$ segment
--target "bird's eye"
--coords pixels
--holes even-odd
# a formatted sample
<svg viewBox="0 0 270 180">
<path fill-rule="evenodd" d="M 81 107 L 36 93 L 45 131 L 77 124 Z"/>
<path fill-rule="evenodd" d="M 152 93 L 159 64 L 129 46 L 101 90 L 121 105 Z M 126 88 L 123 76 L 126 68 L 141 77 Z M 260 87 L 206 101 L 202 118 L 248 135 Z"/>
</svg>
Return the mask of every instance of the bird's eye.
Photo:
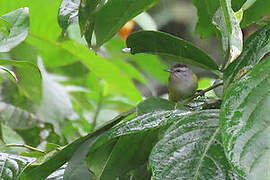
<svg viewBox="0 0 270 180">
<path fill-rule="evenodd" d="M 181 70 L 179 69 L 177 69 L 176 72 L 181 72 Z"/>
</svg>

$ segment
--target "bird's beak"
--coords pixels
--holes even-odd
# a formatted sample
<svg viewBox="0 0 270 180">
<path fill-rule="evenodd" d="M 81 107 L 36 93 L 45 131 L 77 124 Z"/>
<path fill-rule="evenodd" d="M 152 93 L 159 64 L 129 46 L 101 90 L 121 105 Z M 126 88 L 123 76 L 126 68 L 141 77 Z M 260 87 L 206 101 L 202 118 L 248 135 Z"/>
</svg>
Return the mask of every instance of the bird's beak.
<svg viewBox="0 0 270 180">
<path fill-rule="evenodd" d="M 172 70 L 170 69 L 164 69 L 164 71 L 172 73 Z"/>
</svg>

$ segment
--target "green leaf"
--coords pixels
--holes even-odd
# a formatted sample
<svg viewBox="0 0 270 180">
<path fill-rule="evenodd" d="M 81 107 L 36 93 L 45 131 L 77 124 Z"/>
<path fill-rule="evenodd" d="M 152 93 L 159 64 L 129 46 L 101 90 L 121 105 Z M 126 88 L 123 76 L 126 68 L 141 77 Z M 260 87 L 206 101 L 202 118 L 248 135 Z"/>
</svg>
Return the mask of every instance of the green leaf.
<svg viewBox="0 0 270 180">
<path fill-rule="evenodd" d="M 80 146 L 74 153 L 74 154 L 68 163 L 66 169 L 65 167 L 64 179 L 67 180 L 81 179 L 82 176 L 85 179 L 91 180 L 94 177 L 92 172 L 90 172 L 85 161 L 86 156 L 88 152 L 90 146 L 95 142 L 96 138 L 91 138 Z"/>
<path fill-rule="evenodd" d="M 1 17 L 0 18 L 0 42 L 8 38 L 10 31 L 9 23 Z"/>
<path fill-rule="evenodd" d="M 135 104 L 141 100 L 142 100 L 142 96 L 128 77 L 124 76 L 120 69 L 108 60 L 105 59 L 98 56 L 93 52 L 83 45 L 75 42 L 76 41 L 67 41 L 59 45 L 64 49 L 65 49 L 70 52 L 73 56 L 78 57 L 84 65 L 88 68 L 97 76 L 104 79 L 108 83 L 110 90 L 114 91 L 120 94 L 121 95 L 125 96 L 132 100 Z"/>
<path fill-rule="evenodd" d="M 226 91 L 222 105 L 220 115 L 220 123 L 222 132 L 223 142 L 228 160 L 241 175 L 245 176 L 250 180 L 258 180 L 256 179 L 265 180 L 270 178 L 269 172 L 270 168 L 269 161 L 269 150 L 270 144 L 268 140 L 270 132 L 269 128 L 270 126 L 269 120 L 270 112 L 270 96 L 269 92 L 270 86 L 270 58 L 268 57 L 261 62 L 232 84 Z"/>
<path fill-rule="evenodd" d="M 190 43 L 184 40 L 165 33 L 152 31 L 140 31 L 134 33 L 129 36 L 126 43 L 128 48 L 131 48 L 131 53 L 135 54 L 138 53 L 146 53 L 165 56 L 171 58 L 176 61 L 182 62 L 186 64 L 196 66 L 207 69 L 213 70 L 217 70 L 218 68 L 217 64 L 204 52 Z"/>
<path fill-rule="evenodd" d="M 245 27 L 250 24 L 253 23 L 258 20 L 265 15 L 270 12 L 270 1 L 266 0 L 247 0 L 243 7 L 241 7 L 245 10 L 243 15 L 243 19 L 241 23 L 241 27 Z"/>
<path fill-rule="evenodd" d="M 27 62 L 21 61 L 17 61 L 4 59 L 0 59 L 0 65 L 9 65 L 14 66 L 18 69 L 17 70 L 15 73 L 18 80 L 17 85 L 18 83 L 19 88 L 23 91 L 24 95 L 30 99 L 38 103 L 40 103 L 42 94 L 42 81 L 41 83 L 42 79 L 41 74 L 39 68 L 34 64 Z M 23 71 L 27 71 L 27 73 L 22 73 Z"/>
<path fill-rule="evenodd" d="M 82 27 L 81 25 L 81 30 L 82 34 L 86 36 L 86 39 L 90 47 L 92 45 L 91 36 L 94 30 L 96 37 L 96 46 L 100 46 L 113 37 L 127 21 L 128 21 L 149 8 L 160 0 L 139 0 L 135 1 L 131 0 L 127 0 L 109 1 L 103 4 L 95 0 L 85 0 L 81 2 L 79 13 L 82 18 L 79 18 L 80 24 L 84 24 L 88 27 Z M 96 6 L 100 3 L 99 7 Z"/>
<path fill-rule="evenodd" d="M 200 112 L 195 112 L 183 118 L 179 118 L 167 131 L 161 140 L 156 145 L 153 149 L 149 158 L 149 165 L 152 170 L 152 179 L 158 180 L 159 179 L 163 180 L 180 179 L 191 179 L 195 180 L 200 179 L 216 179 L 225 180 L 230 179 L 231 168 L 227 162 L 222 146 L 219 125 L 219 110 L 205 110 Z"/>
<path fill-rule="evenodd" d="M 193 0 L 192 2 L 197 9 L 197 13 L 198 19 L 195 30 L 197 34 L 199 34 L 201 38 L 206 38 L 210 37 L 215 34 L 216 30 L 215 26 L 212 23 L 212 19 L 214 15 L 220 6 L 220 4 L 219 0 L 215 0 L 211 1 L 207 0 L 203 0 L 197 1 L 199 0 Z M 238 11 L 244 3 L 247 0 L 232 0 L 232 7 L 234 11 Z"/>
<path fill-rule="evenodd" d="M 67 146 L 60 151 L 56 153 L 49 159 L 40 165 L 36 167 L 31 167 L 24 173 L 20 176 L 19 180 L 42 180 L 48 176 L 59 168 L 71 159 L 75 151 L 77 151 L 80 146 L 87 141 L 98 136 L 109 129 L 113 126 L 121 121 L 134 112 L 135 111 L 131 110 L 121 114 L 103 126 L 99 129 L 91 133 L 84 137 L 77 139 Z"/>
<path fill-rule="evenodd" d="M 29 11 L 27 7 L 23 8 L 21 8 L 4 15 L 1 17 L 7 22 L 8 22 L 9 27 L 6 26 L 8 25 L 5 25 L 7 30 L 5 30 L 9 32 L 8 35 L 6 34 L 7 37 L 1 38 L 0 36 L 0 52 L 7 52 L 9 51 L 20 43 L 25 40 L 28 34 L 29 27 L 30 21 L 29 15 Z M 2 30 L 3 26 L 0 26 Z"/>
<path fill-rule="evenodd" d="M 137 108 L 137 114 L 138 116 L 130 120 L 128 120 L 116 125 L 107 132 L 100 136 L 94 144 L 90 147 L 88 155 L 87 162 L 89 169 L 94 172 L 97 179 L 114 179 L 140 167 L 146 163 L 151 150 L 158 139 L 159 131 L 162 127 L 166 127 L 177 119 L 190 113 L 188 110 L 174 110 L 174 103 L 158 98 L 150 98 L 140 103 Z"/>
<path fill-rule="evenodd" d="M 37 118 L 34 114 L 30 113 L 29 112 L 14 106 L 9 104 L 3 103 L 5 102 L 0 102 L 0 122 L 14 129 L 24 129 L 31 128 L 35 127 L 38 123 L 39 122 Z"/>
<path fill-rule="evenodd" d="M 174 110 L 175 108 L 175 103 L 161 98 L 155 97 L 151 97 L 138 104 L 136 108 L 136 112 L 137 116 L 153 112 L 161 110 Z"/>
<path fill-rule="evenodd" d="M 58 17 L 58 22 L 60 26 L 63 30 L 63 32 L 67 32 L 66 31 L 69 25 L 76 21 L 78 17 L 79 3 L 81 2 L 78 0 L 62 0 L 62 2 L 59 8 Z"/>
<path fill-rule="evenodd" d="M 246 73 L 249 69 L 253 68 L 256 64 L 258 64 L 265 54 L 270 51 L 270 24 L 268 24 L 250 36 L 246 41 L 244 45 L 244 50 L 240 56 L 224 70 L 224 86 L 226 90 L 228 88 L 233 81 L 239 78 Z"/>
<path fill-rule="evenodd" d="M 218 34 L 220 37 L 222 45 L 222 48 L 224 56 L 228 57 L 228 59 L 230 63 L 234 61 L 241 53 L 243 48 L 243 37 L 242 32 L 240 27 L 240 23 L 242 18 L 242 13 L 244 13 L 240 10 L 236 14 L 231 7 L 231 0 L 220 0 L 221 6 L 222 7 L 218 9 L 213 18 L 213 23 L 219 31 L 220 34 Z"/>
<path fill-rule="evenodd" d="M 17 179 L 27 166 L 28 166 L 36 159 L 32 158 L 26 157 L 9 154 L 4 153 L 0 153 L 0 170 L 1 168 L 0 174 L 0 178 L 4 180 L 10 180 Z"/>
<path fill-rule="evenodd" d="M 149 155 L 154 145 L 158 139 L 158 131 L 150 131 L 137 134 L 132 134 L 125 136 L 121 136 L 113 145 L 113 146 L 108 149 L 104 159 L 104 154 L 100 154 L 100 152 L 92 152 L 88 154 L 87 162 L 91 171 L 95 173 L 96 179 L 116 179 L 116 178 L 124 175 L 130 171 L 138 168 L 146 163 Z M 104 151 L 103 145 L 101 148 L 95 151 Z M 95 166 L 98 164 L 98 167 Z"/>
<path fill-rule="evenodd" d="M 142 83 L 146 85 L 147 84 L 146 80 L 141 74 L 138 70 L 129 63 L 124 61 L 125 60 L 118 59 L 114 59 L 110 61 L 117 66 L 118 66 L 119 69 L 125 73 L 125 74 L 128 78 L 133 80 L 137 80 Z"/>
<path fill-rule="evenodd" d="M 198 19 L 196 26 L 195 32 L 200 35 L 201 38 L 207 38 L 212 36 L 215 32 L 215 27 L 212 23 L 212 18 L 214 15 L 220 4 L 219 5 L 219 0 L 210 1 L 208 0 L 192 0 L 192 2 L 197 9 L 197 13 Z"/>
</svg>

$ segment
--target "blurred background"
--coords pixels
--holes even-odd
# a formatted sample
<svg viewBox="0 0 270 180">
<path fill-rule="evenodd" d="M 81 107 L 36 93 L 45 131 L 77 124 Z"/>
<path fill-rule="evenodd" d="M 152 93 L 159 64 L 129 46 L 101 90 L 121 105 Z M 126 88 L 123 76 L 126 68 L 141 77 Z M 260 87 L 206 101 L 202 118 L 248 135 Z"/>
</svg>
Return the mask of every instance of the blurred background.
<svg viewBox="0 0 270 180">
<path fill-rule="evenodd" d="M 163 0 L 146 12 L 133 19 L 124 26 L 116 36 L 95 52 L 87 48 L 85 39 L 81 37 L 78 23 L 75 19 L 64 34 L 58 23 L 57 17 L 61 0 L 36 0 L 32 2 L 25 0 L 0 0 L 0 16 L 21 7 L 29 7 L 30 21 L 30 29 L 27 39 L 7 53 L 0 53 L 0 58 L 31 62 L 37 65 L 41 71 L 42 81 L 35 80 L 29 73 L 29 69 L 21 69 L 10 66 L 6 67 L 14 72 L 19 80 L 23 79 L 26 83 L 23 87 L 19 86 L 11 80 L 5 71 L 1 71 L 1 100 L 0 109 L 2 121 L 13 120 L 28 121 L 31 116 L 39 123 L 34 126 L 9 127 L 8 123 L 2 123 L 2 143 L 24 143 L 36 147 L 43 148 L 49 143 L 64 145 L 79 137 L 84 136 L 119 114 L 135 106 L 144 99 L 151 96 L 158 96 L 167 98 L 167 83 L 169 74 L 163 70 L 176 63 L 153 55 L 141 54 L 132 55 L 124 51 L 126 38 L 130 33 L 142 29 L 147 29 L 163 31 L 186 40 L 201 48 L 220 65 L 223 59 L 218 39 L 210 34 L 204 40 L 196 32 L 196 25 L 198 21 L 197 10 L 190 0 Z M 213 73 L 199 68 L 191 67 L 199 78 L 199 90 L 209 87 L 216 77 Z M 206 96 L 216 96 L 211 90 Z M 33 91 L 40 83 L 41 89 Z M 33 142 L 33 136 L 39 137 Z"/>
</svg>

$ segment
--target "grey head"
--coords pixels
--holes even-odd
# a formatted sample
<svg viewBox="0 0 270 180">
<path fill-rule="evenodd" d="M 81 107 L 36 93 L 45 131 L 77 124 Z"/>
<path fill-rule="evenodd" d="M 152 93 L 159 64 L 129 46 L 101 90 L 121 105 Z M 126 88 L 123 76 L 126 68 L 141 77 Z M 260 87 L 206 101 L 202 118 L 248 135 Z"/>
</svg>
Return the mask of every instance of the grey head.
<svg viewBox="0 0 270 180">
<path fill-rule="evenodd" d="M 189 67 L 183 64 L 176 64 L 173 66 L 169 69 L 168 69 L 164 71 L 170 72 L 170 76 L 172 77 L 179 78 L 184 78 L 189 75 L 192 74 L 192 71 L 188 68 Z"/>
</svg>

